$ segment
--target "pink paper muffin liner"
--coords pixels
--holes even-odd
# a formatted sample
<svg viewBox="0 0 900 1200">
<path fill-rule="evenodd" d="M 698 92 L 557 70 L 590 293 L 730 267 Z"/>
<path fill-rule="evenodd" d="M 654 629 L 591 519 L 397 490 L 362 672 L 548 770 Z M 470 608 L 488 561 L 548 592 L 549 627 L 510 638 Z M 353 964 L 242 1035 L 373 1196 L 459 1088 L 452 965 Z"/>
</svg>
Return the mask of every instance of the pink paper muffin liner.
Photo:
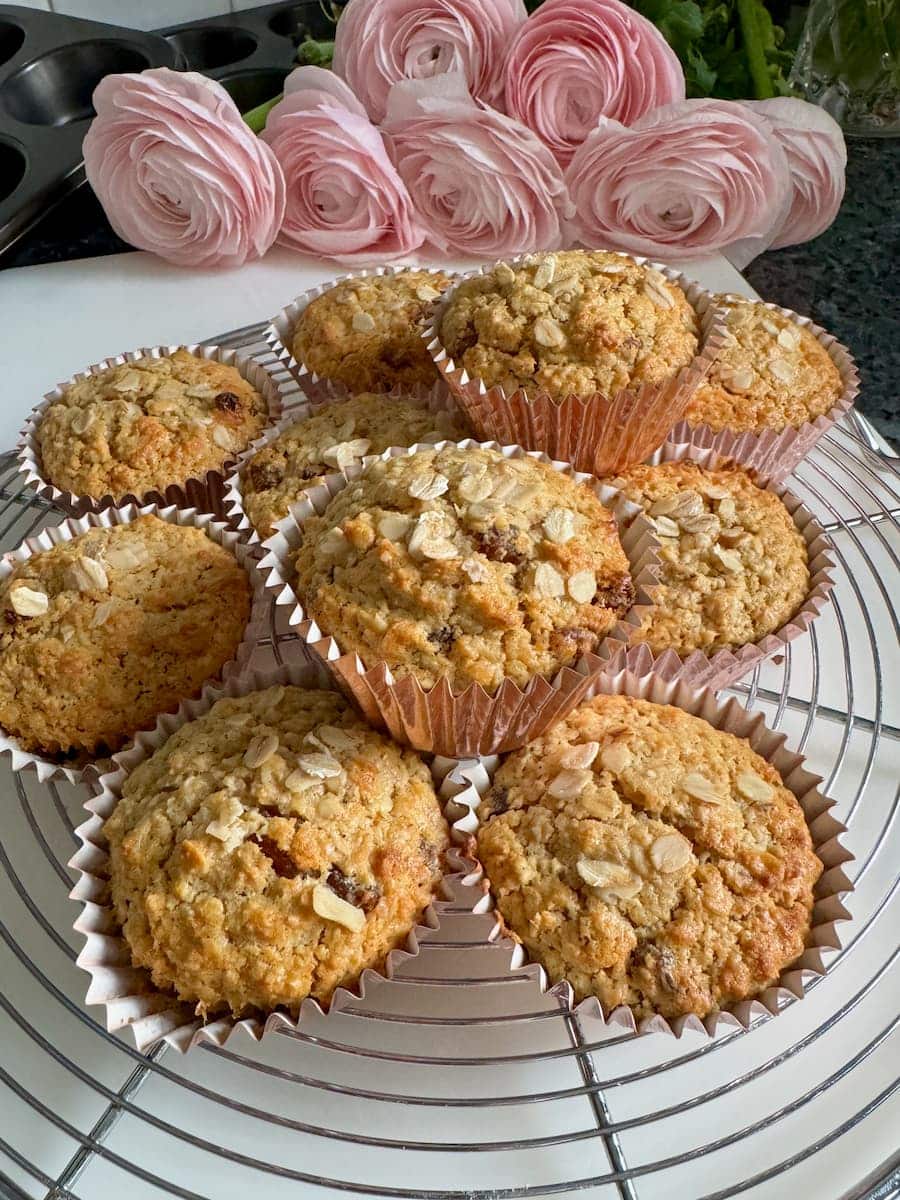
<svg viewBox="0 0 900 1200">
<path fill-rule="evenodd" d="M 323 399 L 302 401 L 293 406 L 276 424 L 268 429 L 242 453 L 225 478 L 223 490 L 223 508 L 226 516 L 252 545 L 261 541 L 244 508 L 242 471 L 255 455 L 293 425 L 326 407 L 349 396 L 334 395 Z M 434 413 L 451 413 L 459 418 L 460 410 L 454 399 L 443 384 L 436 384 L 433 388 L 395 389 L 383 394 L 386 399 L 404 399 L 416 401 Z M 379 453 L 363 456 L 361 463 L 365 465 L 378 459 Z"/>
<path fill-rule="evenodd" d="M 154 730 L 139 734 L 133 747 L 114 756 L 114 769 L 100 777 L 95 786 L 98 794 L 84 804 L 90 816 L 74 831 L 82 844 L 69 863 L 80 875 L 69 896 L 82 906 L 73 928 L 86 939 L 76 963 L 91 976 L 85 1002 L 103 1007 L 109 1033 L 128 1027 L 138 1050 L 144 1053 L 162 1040 L 183 1053 L 202 1043 L 224 1047 L 239 1029 L 258 1041 L 267 1031 L 302 1028 L 309 1014 L 336 1013 L 359 1002 L 372 982 L 391 978 L 399 966 L 418 954 L 420 937 L 438 928 L 443 907 L 469 907 L 472 912 L 483 912 L 489 907 L 479 869 L 452 846 L 444 854 L 446 872 L 437 894 L 407 938 L 405 945 L 388 952 L 382 970 L 364 969 L 354 990 L 338 987 L 326 1009 L 311 997 L 304 1000 L 296 1018 L 284 1009 L 241 1019 L 225 1016 L 204 1021 L 194 1014 L 192 1005 L 153 985 L 149 970 L 132 965 L 129 947 L 122 935 L 109 900 L 108 851 L 102 827 L 121 795 L 122 784 L 131 772 L 185 724 L 205 714 L 222 696 L 237 697 L 278 684 L 323 689 L 334 686 L 326 671 L 315 663 L 295 663 L 267 672 L 250 671 L 229 679 L 222 687 L 207 687 L 199 699 L 184 702 L 176 713 L 161 716 Z M 477 804 L 477 787 L 487 787 L 486 775 L 476 764 L 436 763 L 432 772 L 438 795 L 469 808 Z M 460 848 L 468 845 L 464 834 L 451 830 L 452 841 Z"/>
<path fill-rule="evenodd" d="M 332 398 L 345 398 L 353 393 L 342 383 L 322 377 L 298 361 L 291 350 L 294 330 L 301 314 L 310 303 L 326 293 L 339 283 L 350 279 L 398 274 L 412 269 L 433 274 L 455 275 L 438 267 L 419 266 L 411 267 L 407 265 L 362 269 L 337 276 L 302 293 L 281 309 L 272 319 L 265 332 L 266 341 L 278 360 L 302 388 L 310 399 L 322 401 Z"/>
<path fill-rule="evenodd" d="M 824 870 L 815 888 L 811 924 L 803 954 L 783 971 L 778 981 L 754 998 L 715 1010 L 702 1019 L 692 1014 L 670 1020 L 658 1014 L 637 1021 L 630 1007 L 620 1006 L 605 1012 L 597 997 L 588 997 L 575 1005 L 573 988 L 564 980 L 553 983 L 540 963 L 529 961 L 526 950 L 507 927 L 496 907 L 497 935 L 506 938 L 511 950 L 511 965 L 538 982 L 541 987 L 577 1013 L 636 1034 L 663 1033 L 679 1037 L 686 1031 L 705 1033 L 711 1038 L 729 1028 L 747 1029 L 760 1018 L 774 1017 L 785 1007 L 805 995 L 810 982 L 826 974 L 823 950 L 842 948 L 836 925 L 851 918 L 841 899 L 854 889 L 842 867 L 854 857 L 839 841 L 847 828 L 831 814 L 835 802 L 820 792 L 821 777 L 807 770 L 803 756 L 787 748 L 785 735 L 768 729 L 761 713 L 750 714 L 735 698 L 722 705 L 710 689 L 692 687 L 680 677 L 672 678 L 665 669 L 647 670 L 633 651 L 620 657 L 618 670 L 603 677 L 595 677 L 586 699 L 598 694 L 625 695 L 677 707 L 747 741 L 752 749 L 778 770 L 786 787 L 795 794 L 806 818 L 815 852 Z M 469 807 L 456 826 L 470 837 L 469 852 L 476 857 L 477 816 Z M 493 778 L 495 765 L 489 763 L 488 774 Z"/>
<path fill-rule="evenodd" d="M 699 448 L 712 450 L 723 456 L 730 456 L 777 482 L 790 474 L 838 420 L 849 412 L 859 391 L 859 377 L 855 362 L 848 349 L 833 336 L 809 318 L 767 302 L 765 307 L 810 330 L 827 352 L 839 371 L 843 387 L 841 396 L 830 411 L 812 421 L 778 431 L 773 429 L 758 433 L 726 429 L 718 432 L 707 424 L 691 424 L 685 419 L 680 420 L 668 436 L 670 441 L 690 444 Z M 734 299 L 747 300 L 742 296 Z"/>
<path fill-rule="evenodd" d="M 23 477 L 23 483 L 69 515 L 75 516 L 130 504 L 175 505 L 223 517 L 222 488 L 225 473 L 233 459 L 226 462 L 222 470 L 208 471 L 204 476 L 171 483 L 162 494 L 154 489 L 139 496 L 130 493 L 120 497 L 78 495 L 58 488 L 44 475 L 37 434 L 46 409 L 61 397 L 67 388 L 79 380 L 106 370 L 144 357 L 164 358 L 181 348 L 198 357 L 235 367 L 243 378 L 263 396 L 268 408 L 268 422 L 280 419 L 283 408 L 283 397 L 276 380 L 253 358 L 219 346 L 194 344 L 185 346 L 172 345 L 142 348 L 102 360 L 79 372 L 47 393 L 30 414 L 21 432 L 17 446 L 18 471 Z"/>
<path fill-rule="evenodd" d="M 138 516 L 151 514 L 174 525 L 201 529 L 215 543 L 230 551 L 249 576 L 252 589 L 251 613 L 246 630 L 233 659 L 223 665 L 219 677 L 224 680 L 240 672 L 250 659 L 256 642 L 267 630 L 269 604 L 256 563 L 258 552 L 244 543 L 237 533 L 208 514 L 199 514 L 193 509 L 132 504 L 62 521 L 59 525 L 47 527 L 0 558 L 0 582 L 8 578 L 20 564 L 58 544 L 70 541 L 94 528 L 109 528 L 132 523 Z M 40 782 L 62 777 L 72 784 L 92 779 L 99 772 L 92 762 L 78 768 L 23 749 L 17 740 L 0 729 L 0 755 L 8 756 L 12 771 L 34 770 Z"/>
<path fill-rule="evenodd" d="M 722 649 L 709 655 L 699 650 L 682 657 L 673 650 L 666 650 L 657 655 L 636 636 L 632 636 L 630 661 L 633 669 L 643 671 L 656 667 L 664 670 L 668 678 L 680 678 L 692 686 L 717 691 L 730 686 L 766 660 L 784 651 L 789 642 L 807 632 L 829 602 L 834 583 L 832 575 L 835 565 L 829 553 L 831 542 L 823 527 L 809 509 L 783 485 L 761 477 L 756 479 L 757 484 L 776 495 L 786 507 L 806 545 L 810 578 L 807 594 L 799 610 L 780 628 L 757 641 L 734 649 Z M 691 445 L 667 443 L 651 457 L 651 463 L 693 461 L 703 467 L 712 469 L 723 463 L 723 457 L 710 450 L 703 450 Z"/>
<path fill-rule="evenodd" d="M 489 387 L 453 361 L 441 343 L 440 328 L 443 315 L 459 284 L 472 277 L 489 273 L 495 264 L 486 265 L 464 275 L 435 302 L 424 336 L 436 366 L 459 401 L 479 437 L 543 452 L 555 459 L 571 462 L 576 469 L 602 476 L 642 461 L 663 442 L 686 409 L 694 390 L 705 376 L 722 342 L 723 331 L 708 291 L 675 270 L 643 258 L 621 254 L 622 259 L 653 267 L 682 290 L 700 318 L 702 348 L 695 358 L 665 382 L 624 389 L 611 398 L 599 392 L 585 396 L 570 395 L 561 400 L 546 393 L 528 394 L 522 387 L 508 395 L 500 384 Z M 510 261 L 513 268 L 530 256 L 524 256 Z"/>
<path fill-rule="evenodd" d="M 657 540 L 640 507 L 622 498 L 615 490 L 561 462 L 554 462 L 538 451 L 467 440 L 456 444 L 462 448 L 493 448 L 509 458 L 529 455 L 592 487 L 600 500 L 614 512 L 637 594 L 635 604 L 607 637 L 602 652 L 561 669 L 551 680 L 537 675 L 523 688 L 507 677 L 493 694 L 474 683 L 454 695 L 446 679 L 425 688 L 412 676 L 397 680 L 383 661 L 368 668 L 356 654 L 344 652 L 335 638 L 307 616 L 293 586 L 290 559 L 300 544 L 304 521 L 324 511 L 331 499 L 364 469 L 360 467 L 328 478 L 324 485 L 308 490 L 264 545 L 266 552 L 259 569 L 268 571 L 266 583 L 277 605 L 289 609 L 288 621 L 312 652 L 331 669 L 343 691 L 350 695 L 369 721 L 415 749 L 449 757 L 483 756 L 519 747 L 571 710 L 583 698 L 593 672 L 607 670 L 606 659 L 626 644 L 651 600 L 657 573 Z M 380 458 L 410 455 L 433 446 L 416 446 L 387 450 Z"/>
</svg>

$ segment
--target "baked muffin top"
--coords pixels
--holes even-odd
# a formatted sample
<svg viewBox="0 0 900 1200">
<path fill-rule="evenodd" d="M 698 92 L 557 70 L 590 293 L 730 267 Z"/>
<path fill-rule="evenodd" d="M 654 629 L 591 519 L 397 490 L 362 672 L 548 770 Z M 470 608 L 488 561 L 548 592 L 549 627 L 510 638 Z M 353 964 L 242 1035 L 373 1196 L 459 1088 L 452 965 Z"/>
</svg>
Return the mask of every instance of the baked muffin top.
<svg viewBox="0 0 900 1200">
<path fill-rule="evenodd" d="M 328 404 L 286 429 L 254 455 L 241 472 L 243 507 L 261 538 L 270 536 L 276 523 L 285 517 L 303 491 L 320 483 L 329 474 L 360 462 L 365 455 L 378 454 L 393 446 L 408 446 L 415 443 L 463 439 L 471 434 L 462 416 L 443 411 L 435 412 L 414 398 L 365 393 Z"/>
<path fill-rule="evenodd" d="M 580 707 L 531 744 L 505 758 L 479 811 L 478 850 L 504 923 L 556 981 L 568 979 L 578 999 L 596 995 L 606 1010 L 628 1004 L 639 1019 L 658 1013 L 669 1019 L 691 1013 L 701 1017 L 716 1009 L 760 994 L 802 953 L 810 926 L 814 886 L 822 870 L 801 807 L 775 770 L 743 741 L 679 709 L 621 696 L 602 696 Z"/>
<path fill-rule="evenodd" d="M 654 269 L 610 252 L 578 250 L 534 255 L 515 267 L 501 262 L 488 272 L 461 282 L 449 298 L 441 319 L 440 340 L 457 367 L 463 367 L 488 388 L 500 384 L 508 394 L 520 387 L 530 394 L 545 392 L 559 400 L 571 394 L 615 396 L 624 388 L 665 381 L 678 373 L 698 353 L 698 318 L 682 290 Z"/>
<path fill-rule="evenodd" d="M 422 320 L 433 302 L 451 283 L 450 277 L 440 272 L 405 270 L 392 274 L 363 276 L 343 280 L 310 302 L 300 315 L 293 331 L 291 346 L 294 357 L 310 371 L 346 387 L 351 392 L 386 392 L 395 387 L 432 386 L 439 378 L 422 337 Z"/>
<path fill-rule="evenodd" d="M 709 471 L 690 461 L 631 467 L 612 481 L 627 497 L 644 508 L 660 539 L 660 586 L 632 641 L 647 643 L 655 655 L 669 648 L 684 656 L 697 649 L 708 653 L 756 642 L 783 626 L 795 615 L 810 590 L 806 543 L 780 498 L 756 485 L 750 472 L 736 465 Z"/>
<path fill-rule="evenodd" d="M 180 348 L 168 357 L 138 359 L 78 380 L 47 408 L 36 432 L 44 476 L 59 489 L 97 498 L 140 496 L 220 470 L 260 434 L 267 420 L 267 402 L 232 366 L 200 358 Z"/>
<path fill-rule="evenodd" d="M 125 780 L 121 798 L 103 829 L 109 844 L 112 903 L 135 964 L 150 969 L 155 986 L 173 990 L 202 1016 L 230 1010 L 235 1017 L 283 1005 L 295 1013 L 307 995 L 326 1002 L 338 985 L 352 986 L 365 967 L 381 968 L 386 954 L 404 941 L 435 893 L 449 836 L 428 770 L 419 758 L 363 723 L 336 693 L 277 686 L 236 699 L 220 699 L 207 714 L 183 726 Z"/>
<path fill-rule="evenodd" d="M 369 668 L 384 660 L 398 678 L 413 676 L 425 687 L 445 677 L 455 690 L 475 682 L 492 691 L 508 676 L 522 686 L 534 675 L 551 675 L 594 647 L 632 605 L 635 591 L 613 514 L 603 506 L 591 488 L 531 457 L 508 459 L 493 449 L 447 447 L 374 463 L 332 499 L 323 514 L 304 523 L 302 543 L 294 558 L 297 591 L 309 615 L 337 639 L 342 652 L 356 652 Z"/>
<path fill-rule="evenodd" d="M 707 424 L 716 431 L 728 429 L 756 433 L 799 426 L 829 412 L 841 396 L 843 388 L 839 370 L 811 330 L 766 307 L 762 302 L 721 299 L 728 337 L 706 377 L 692 397 L 684 419 L 693 424 Z"/>
<path fill-rule="evenodd" d="M 251 589 L 247 575 L 232 554 L 195 528 L 176 526 L 149 514 L 126 525 L 94 529 L 21 562 L 0 586 L 0 725 L 27 749 L 58 756 L 116 750 L 138 729 L 152 727 L 158 713 L 174 709 L 233 658 L 250 615 Z"/>
</svg>

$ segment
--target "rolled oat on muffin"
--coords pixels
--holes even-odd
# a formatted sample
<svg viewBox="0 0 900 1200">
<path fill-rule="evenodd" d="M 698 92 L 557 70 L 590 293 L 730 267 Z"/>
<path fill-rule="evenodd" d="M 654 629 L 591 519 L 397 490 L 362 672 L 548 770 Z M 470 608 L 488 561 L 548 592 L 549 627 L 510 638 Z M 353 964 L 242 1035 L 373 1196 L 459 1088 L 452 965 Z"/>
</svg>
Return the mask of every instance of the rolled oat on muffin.
<svg viewBox="0 0 900 1200">
<path fill-rule="evenodd" d="M 812 917 L 815 885 L 822 871 L 801 805 L 773 767 L 751 749 L 749 743 L 675 707 L 623 696 L 599 695 L 502 763 L 479 810 L 478 851 L 504 924 L 556 982 L 567 979 L 579 1001 L 595 995 L 606 1012 L 626 1004 L 639 1020 L 658 1014 L 671 1020 L 691 1013 L 700 1016 L 761 994 L 803 953 Z"/>
<path fill-rule="evenodd" d="M 303 491 L 322 482 L 326 475 L 360 462 L 365 455 L 378 455 L 392 446 L 409 446 L 419 442 L 459 440 L 470 435 L 464 417 L 445 411 L 432 411 L 425 401 L 412 397 L 365 393 L 325 405 L 284 430 L 249 459 L 241 471 L 242 506 L 260 537 L 266 539 Z"/>
<path fill-rule="evenodd" d="M 290 347 L 295 359 L 306 369 L 352 393 L 385 392 L 397 387 L 408 389 L 436 384 L 439 377 L 422 340 L 422 320 L 434 301 L 451 284 L 451 277 L 441 272 L 411 269 L 383 274 L 360 275 L 340 281 L 307 303 L 294 326 Z"/>
<path fill-rule="evenodd" d="M 397 679 L 411 677 L 427 688 L 444 679 L 456 690 L 476 682 L 491 693 L 507 678 L 521 687 L 536 676 L 549 677 L 599 645 L 634 603 L 635 589 L 614 517 L 589 486 L 533 457 L 506 458 L 497 450 L 476 446 L 449 446 L 374 462 L 333 497 L 322 514 L 303 521 L 301 545 L 293 557 L 294 584 L 307 613 L 327 635 L 332 633 L 343 653 L 356 653 L 367 668 L 385 662 Z"/>
<path fill-rule="evenodd" d="M 160 357 L 147 356 L 111 366 L 70 383 L 46 408 L 35 431 L 42 476 L 59 490 L 90 498 L 144 496 L 220 470 L 260 434 L 268 418 L 267 400 L 231 365 L 179 349 Z"/>
<path fill-rule="evenodd" d="M 235 656 L 251 612 L 251 586 L 246 572 L 230 551 L 217 544 L 200 529 L 172 524 L 150 514 L 125 524 L 96 528 L 21 561 L 0 585 L 0 726 L 26 750 L 72 759 L 118 750 L 137 730 L 151 726 L 159 713 L 174 709 L 182 699 L 193 696 Z"/>
<path fill-rule="evenodd" d="M 687 460 L 628 468 L 611 481 L 624 495 L 644 508 L 660 540 L 659 587 L 631 642 L 646 643 L 655 655 L 671 649 L 683 657 L 697 650 L 709 653 L 757 642 L 790 622 L 805 601 L 811 585 L 806 542 L 779 496 L 758 486 L 752 473 L 735 464 L 709 469 Z"/>
<path fill-rule="evenodd" d="M 182 726 L 124 780 L 120 800 L 103 828 L 109 847 L 112 902 L 134 964 L 150 970 L 154 984 L 195 1005 L 202 1018 L 227 1012 L 239 1017 L 284 1007 L 296 1015 L 306 996 L 327 1004 L 337 986 L 353 987 L 364 968 L 382 969 L 388 951 L 403 943 L 435 895 L 449 838 L 430 774 L 422 760 L 363 723 L 337 693 L 278 685 L 240 697 L 219 700 L 208 713 Z"/>
<path fill-rule="evenodd" d="M 487 388 L 497 385 L 509 394 L 519 388 L 530 395 L 545 393 L 560 401 L 571 395 L 612 397 L 623 390 L 670 380 L 696 357 L 699 343 L 699 319 L 683 291 L 655 269 L 611 252 L 575 250 L 533 255 L 513 265 L 503 262 L 458 284 L 447 302 L 439 323 L 439 339 L 453 363 Z"/>
</svg>

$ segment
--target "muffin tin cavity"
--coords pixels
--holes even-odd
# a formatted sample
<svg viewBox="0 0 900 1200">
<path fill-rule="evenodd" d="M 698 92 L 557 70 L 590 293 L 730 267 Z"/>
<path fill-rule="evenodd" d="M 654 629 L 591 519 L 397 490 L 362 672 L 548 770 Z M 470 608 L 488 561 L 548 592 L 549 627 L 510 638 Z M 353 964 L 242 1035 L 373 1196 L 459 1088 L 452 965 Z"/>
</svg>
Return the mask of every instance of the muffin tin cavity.
<svg viewBox="0 0 900 1200">
<path fill-rule="evenodd" d="M 16 54 L 21 47 L 25 39 L 24 29 L 18 24 L 10 21 L 0 20 L 0 64 L 7 62 Z"/>
<path fill-rule="evenodd" d="M 35 59 L 9 78 L 0 91 L 0 99 L 10 115 L 24 124 L 60 126 L 94 116 L 91 96 L 96 86 L 105 75 L 115 72 L 139 72 L 152 65 L 148 54 L 121 40 L 99 39 L 60 47 Z"/>
<path fill-rule="evenodd" d="M 284 80 L 288 74 L 287 70 L 271 69 L 262 69 L 237 72 L 220 76 L 219 81 L 229 93 L 240 110 L 245 112 L 272 99 L 281 92 Z"/>
<path fill-rule="evenodd" d="M 0 140 L 0 201 L 6 200 L 16 190 L 25 174 L 27 163 L 25 156 L 19 148 L 10 142 Z"/>
<path fill-rule="evenodd" d="M 244 60 L 254 52 L 258 43 L 256 37 L 248 31 L 221 26 L 193 26 L 166 35 L 168 41 L 182 56 L 189 70 L 203 71 L 226 66 Z"/>
</svg>

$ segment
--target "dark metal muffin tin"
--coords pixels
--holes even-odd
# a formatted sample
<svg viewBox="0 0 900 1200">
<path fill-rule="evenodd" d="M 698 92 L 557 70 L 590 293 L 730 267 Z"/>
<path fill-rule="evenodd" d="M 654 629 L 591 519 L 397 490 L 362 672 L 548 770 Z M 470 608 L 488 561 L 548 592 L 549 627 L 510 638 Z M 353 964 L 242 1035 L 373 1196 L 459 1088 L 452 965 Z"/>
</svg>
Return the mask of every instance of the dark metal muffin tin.
<svg viewBox="0 0 900 1200">
<path fill-rule="evenodd" d="M 304 3 L 276 3 L 250 10 L 177 25 L 149 34 L 57 14 L 0 4 L 0 253 L 85 179 L 80 146 L 93 114 L 90 97 L 103 75 L 161 66 L 199 71 L 221 82 L 243 112 L 277 95 L 295 60 L 296 47 L 308 33 L 319 38 L 333 36 L 333 26 L 315 0 Z"/>
</svg>

